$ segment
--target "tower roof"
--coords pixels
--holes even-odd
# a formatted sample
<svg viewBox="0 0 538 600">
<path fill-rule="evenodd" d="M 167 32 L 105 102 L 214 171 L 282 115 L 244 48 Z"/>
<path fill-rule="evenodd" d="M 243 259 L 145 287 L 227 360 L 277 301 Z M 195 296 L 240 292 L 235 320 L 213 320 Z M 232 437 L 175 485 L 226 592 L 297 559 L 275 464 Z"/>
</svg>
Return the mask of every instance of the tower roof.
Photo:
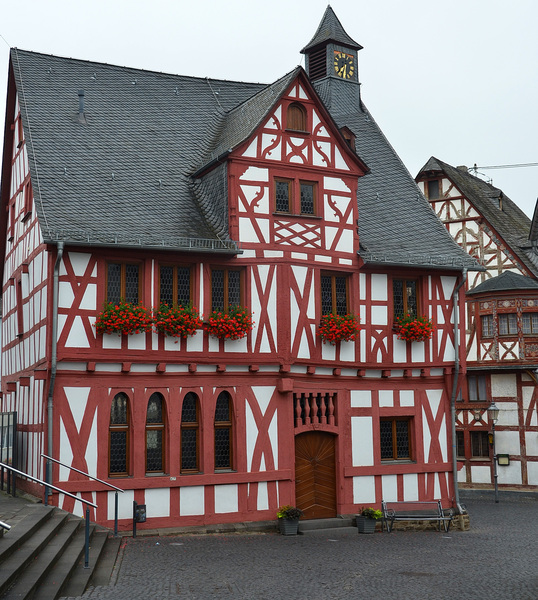
<svg viewBox="0 0 538 600">
<path fill-rule="evenodd" d="M 315 34 L 311 40 L 300 52 L 304 53 L 316 47 L 327 43 L 331 41 L 358 50 L 362 49 L 362 46 L 353 40 L 345 31 L 339 20 L 330 5 L 328 5 L 320 24 Z"/>
</svg>

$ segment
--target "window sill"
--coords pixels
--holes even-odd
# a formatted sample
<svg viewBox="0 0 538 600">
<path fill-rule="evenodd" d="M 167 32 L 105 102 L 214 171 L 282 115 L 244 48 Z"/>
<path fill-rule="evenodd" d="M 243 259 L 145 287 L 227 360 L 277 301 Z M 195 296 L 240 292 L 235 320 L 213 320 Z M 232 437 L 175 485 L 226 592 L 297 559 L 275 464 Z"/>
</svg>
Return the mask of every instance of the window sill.
<svg viewBox="0 0 538 600">
<path fill-rule="evenodd" d="M 296 135 L 304 136 L 305 137 L 310 135 L 312 133 L 311 132 L 303 130 L 298 130 L 286 128 L 286 132 L 292 133 Z"/>
<path fill-rule="evenodd" d="M 381 462 L 382 465 L 386 465 L 405 464 L 416 464 L 416 461 L 409 459 L 382 459 Z"/>
<path fill-rule="evenodd" d="M 321 220 L 322 218 L 321 216 L 313 214 L 308 214 L 280 212 L 273 212 L 271 216 L 282 218 L 282 217 L 291 218 L 299 218 L 308 219 Z"/>
<path fill-rule="evenodd" d="M 148 477 L 162 477 L 167 476 L 169 475 L 163 472 L 146 472 L 145 476 Z"/>
</svg>

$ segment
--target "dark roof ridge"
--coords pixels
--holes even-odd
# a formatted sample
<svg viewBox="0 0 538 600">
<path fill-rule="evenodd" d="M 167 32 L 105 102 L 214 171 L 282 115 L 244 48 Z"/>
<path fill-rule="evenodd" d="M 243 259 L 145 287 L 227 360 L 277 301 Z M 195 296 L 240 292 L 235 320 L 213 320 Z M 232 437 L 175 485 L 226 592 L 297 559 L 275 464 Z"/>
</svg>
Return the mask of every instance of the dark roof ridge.
<svg viewBox="0 0 538 600">
<path fill-rule="evenodd" d="M 258 89 L 262 86 L 272 85 L 271 84 L 243 81 L 231 79 L 215 78 L 204 76 L 196 76 L 186 75 L 150 69 L 145 69 L 118 64 L 98 61 L 93 61 L 89 59 L 74 58 L 66 56 L 28 50 L 11 47 L 11 52 L 28 54 L 45 58 L 49 58 L 68 61 L 78 63 L 82 63 L 112 69 L 119 69 L 150 74 L 155 76 L 172 77 L 178 78 L 184 80 L 207 81 L 219 83 L 238 83 L 245 86 L 250 86 Z"/>
</svg>

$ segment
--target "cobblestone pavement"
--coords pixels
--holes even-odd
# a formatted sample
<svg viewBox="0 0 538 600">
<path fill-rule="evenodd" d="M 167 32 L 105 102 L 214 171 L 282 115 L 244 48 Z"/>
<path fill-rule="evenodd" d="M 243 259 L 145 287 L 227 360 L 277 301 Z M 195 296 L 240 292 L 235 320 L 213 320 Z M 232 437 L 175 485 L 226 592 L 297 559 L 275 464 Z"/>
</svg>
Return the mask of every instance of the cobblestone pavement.
<svg viewBox="0 0 538 600">
<path fill-rule="evenodd" d="M 538 494 L 500 492 L 500 504 L 494 504 L 492 492 L 461 492 L 461 499 L 470 512 L 471 530 L 466 532 L 404 531 L 366 535 L 327 532 L 289 537 L 271 533 L 140 538 L 123 540 L 121 560 L 110 586 L 89 589 L 82 598 L 86 600 L 219 599 L 263 600 L 268 599 L 299 600 L 352 599 L 381 600 L 441 600 L 445 599 L 538 600 Z"/>
</svg>

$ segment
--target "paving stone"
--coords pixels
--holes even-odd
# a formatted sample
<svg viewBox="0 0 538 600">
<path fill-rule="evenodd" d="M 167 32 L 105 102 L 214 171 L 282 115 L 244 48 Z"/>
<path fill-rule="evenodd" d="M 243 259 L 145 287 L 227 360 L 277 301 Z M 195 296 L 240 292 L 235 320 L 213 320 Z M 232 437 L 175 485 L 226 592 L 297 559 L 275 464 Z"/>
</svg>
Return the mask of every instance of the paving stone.
<svg viewBox="0 0 538 600">
<path fill-rule="evenodd" d="M 283 536 L 273 533 L 190 535 L 163 537 L 123 538 L 121 554 L 111 586 L 90 588 L 79 600 L 162 600 L 166 599 L 273 600 L 278 597 L 287 600 L 405 600 L 412 597 L 421 600 L 475 600 L 486 596 L 490 600 L 536 600 L 538 596 L 538 569 L 536 565 L 538 530 L 538 493 L 500 493 L 500 504 L 494 504 L 493 493 L 463 491 L 460 496 L 470 512 L 471 529 L 465 532 L 405 531 L 359 535 L 344 528 L 313 536 Z"/>
</svg>

